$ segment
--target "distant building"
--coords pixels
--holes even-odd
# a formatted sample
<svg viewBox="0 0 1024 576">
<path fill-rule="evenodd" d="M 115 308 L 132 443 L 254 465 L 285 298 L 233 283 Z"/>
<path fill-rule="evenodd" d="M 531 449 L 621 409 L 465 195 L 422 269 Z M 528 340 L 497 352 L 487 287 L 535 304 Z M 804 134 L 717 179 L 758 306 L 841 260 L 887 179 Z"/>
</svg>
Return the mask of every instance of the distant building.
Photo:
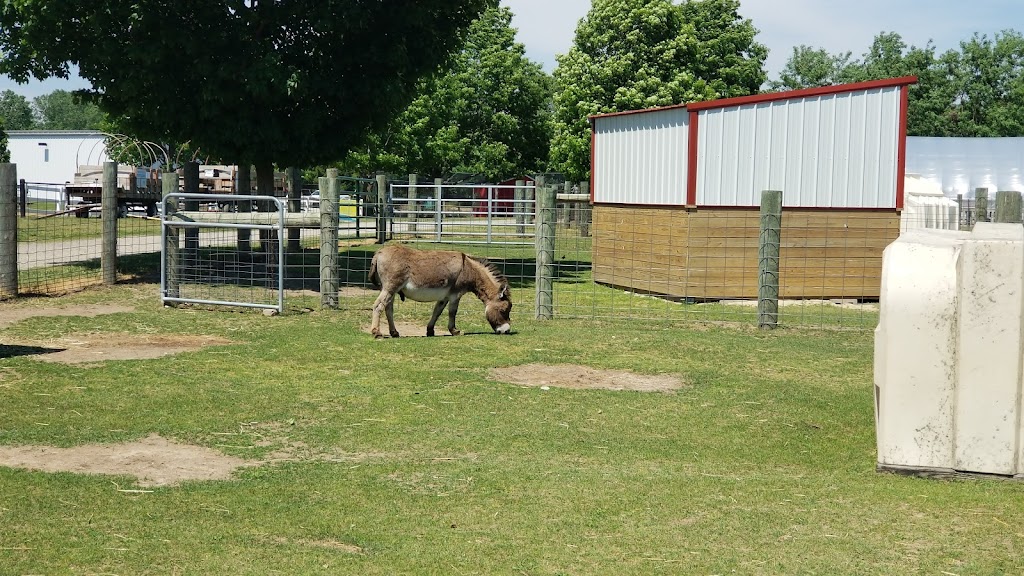
<svg viewBox="0 0 1024 576">
<path fill-rule="evenodd" d="M 1024 137 L 907 137 L 906 173 L 916 174 L 941 186 L 944 195 L 952 199 L 961 194 L 967 198 L 974 198 L 976 188 L 986 188 L 991 196 L 998 191 L 1024 191 Z"/>
<path fill-rule="evenodd" d="M 7 132 L 9 138 L 8 147 L 11 153 L 11 162 L 17 165 L 17 177 L 31 183 L 62 184 L 73 181 L 79 165 L 99 165 L 108 160 L 105 145 L 105 137 L 101 132 L 91 131 L 11 130 Z"/>
</svg>

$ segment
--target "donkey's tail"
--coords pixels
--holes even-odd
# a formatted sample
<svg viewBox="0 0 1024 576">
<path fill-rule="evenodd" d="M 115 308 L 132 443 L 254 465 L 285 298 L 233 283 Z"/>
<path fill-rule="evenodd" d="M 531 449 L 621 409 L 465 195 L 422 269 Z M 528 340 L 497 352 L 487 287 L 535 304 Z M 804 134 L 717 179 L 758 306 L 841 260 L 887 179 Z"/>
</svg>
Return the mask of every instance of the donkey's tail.
<svg viewBox="0 0 1024 576">
<path fill-rule="evenodd" d="M 377 270 L 377 258 L 376 253 L 371 260 L 369 271 L 368 274 L 368 278 L 372 286 L 377 288 L 381 288 L 382 286 Z"/>
</svg>

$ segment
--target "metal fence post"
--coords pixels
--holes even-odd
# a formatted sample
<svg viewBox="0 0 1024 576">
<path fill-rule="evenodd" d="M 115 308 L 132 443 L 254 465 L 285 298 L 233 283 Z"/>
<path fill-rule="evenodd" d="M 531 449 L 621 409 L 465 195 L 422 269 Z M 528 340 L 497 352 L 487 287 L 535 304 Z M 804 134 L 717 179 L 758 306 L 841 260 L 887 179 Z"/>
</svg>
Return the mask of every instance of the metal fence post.
<svg viewBox="0 0 1024 576">
<path fill-rule="evenodd" d="M 543 178 L 538 178 L 536 184 L 536 265 L 536 319 L 553 319 L 553 291 L 555 238 L 556 232 L 556 188 L 543 185 Z"/>
<path fill-rule="evenodd" d="M 20 194 L 19 199 L 19 208 L 21 217 L 27 217 L 27 183 L 25 179 L 21 179 L 19 182 L 19 190 Z M 54 210 L 59 212 L 59 207 L 58 210 Z"/>
<path fill-rule="evenodd" d="M 102 281 L 106 286 L 116 284 L 117 236 L 118 206 L 117 193 L 117 176 L 118 164 L 114 162 L 105 162 L 103 168 L 103 175 L 101 196 L 102 240 L 101 263 Z"/>
<path fill-rule="evenodd" d="M 1021 192 L 1015 191 L 997 191 L 995 211 L 993 221 L 999 223 L 1022 223 L 1022 196 Z"/>
<path fill-rule="evenodd" d="M 180 250 L 180 228 L 163 225 L 164 245 L 164 261 L 163 265 L 164 287 L 164 297 L 176 298 L 180 297 L 180 288 L 181 268 L 182 264 Z M 178 206 L 177 200 L 167 198 L 170 194 L 178 194 L 179 180 L 178 174 L 173 171 L 162 173 L 162 195 L 165 199 L 164 201 L 162 221 L 169 222 L 173 213 L 177 212 Z"/>
<path fill-rule="evenodd" d="M 782 191 L 766 190 L 762 192 L 760 215 L 759 246 L 758 254 L 759 264 L 758 324 L 761 329 L 772 329 L 778 326 L 779 292 L 779 267 L 781 236 Z"/>
<path fill-rule="evenodd" d="M 339 305 L 338 244 L 339 210 L 338 206 L 341 183 L 337 169 L 328 169 L 326 177 L 319 178 L 320 202 L 320 280 L 321 308 L 337 309 Z"/>
<path fill-rule="evenodd" d="M 15 163 L 0 163 L 0 300 L 8 299 L 17 297 L 18 291 L 17 231 L 18 221 L 18 181 Z"/>
</svg>

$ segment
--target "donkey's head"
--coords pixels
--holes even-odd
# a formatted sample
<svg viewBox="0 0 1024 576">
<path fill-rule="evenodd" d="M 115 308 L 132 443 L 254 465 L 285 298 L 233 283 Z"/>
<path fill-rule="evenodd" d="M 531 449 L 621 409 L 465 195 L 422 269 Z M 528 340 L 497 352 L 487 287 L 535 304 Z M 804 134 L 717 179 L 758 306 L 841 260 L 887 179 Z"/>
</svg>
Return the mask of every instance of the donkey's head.
<svg viewBox="0 0 1024 576">
<path fill-rule="evenodd" d="M 497 297 L 486 302 L 485 309 L 486 318 L 494 331 L 498 334 L 508 334 L 510 331 L 510 318 L 512 307 L 512 303 L 508 284 L 503 282 L 500 287 Z"/>
</svg>

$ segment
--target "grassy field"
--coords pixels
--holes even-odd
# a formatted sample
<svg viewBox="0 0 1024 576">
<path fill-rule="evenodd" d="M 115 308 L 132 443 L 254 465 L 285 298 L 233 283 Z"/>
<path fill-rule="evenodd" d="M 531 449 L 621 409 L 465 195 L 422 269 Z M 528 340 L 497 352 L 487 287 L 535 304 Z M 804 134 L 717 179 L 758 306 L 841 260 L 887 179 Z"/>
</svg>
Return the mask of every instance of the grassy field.
<svg viewBox="0 0 1024 576">
<path fill-rule="evenodd" d="M 363 330 L 370 318 L 363 302 L 341 311 L 317 311 L 270 317 L 254 312 L 160 308 L 156 285 L 138 283 L 51 299 L 33 298 L 0 304 L 6 311 L 116 303 L 133 311 L 93 317 L 34 317 L 0 328 L 0 445 L 75 445 L 135 440 L 151 433 L 254 460 L 290 445 L 297 459 L 241 469 L 232 480 L 192 482 L 136 492 L 133 478 L 0 469 L 0 574 L 860 574 L 1018 574 L 1024 572 L 1024 485 L 997 480 L 937 481 L 876 473 L 872 404 L 872 334 L 868 331 L 757 330 L 748 326 L 577 320 L 534 321 L 514 313 L 514 336 L 490 336 L 477 301 L 463 303 L 465 336 L 374 341 Z M 69 334 L 105 336 L 204 335 L 230 340 L 229 344 L 157 359 L 70 366 L 40 362 L 25 346 L 54 346 Z M 678 376 L 687 386 L 671 394 L 523 387 L 489 379 L 489 369 L 530 363 L 565 364 Z M 396 306 L 398 320 L 424 323 L 429 307 L 409 302 Z"/>
</svg>

